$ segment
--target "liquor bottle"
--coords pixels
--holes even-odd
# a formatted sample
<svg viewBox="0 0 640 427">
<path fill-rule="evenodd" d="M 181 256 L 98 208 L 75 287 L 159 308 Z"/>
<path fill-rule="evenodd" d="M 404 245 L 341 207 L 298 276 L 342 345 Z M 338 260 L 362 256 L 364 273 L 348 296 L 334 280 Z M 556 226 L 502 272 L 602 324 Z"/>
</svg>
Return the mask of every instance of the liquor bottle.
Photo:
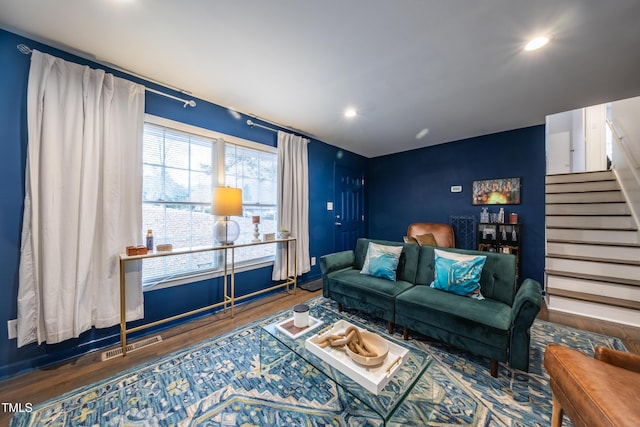
<svg viewBox="0 0 640 427">
<path fill-rule="evenodd" d="M 153 236 L 152 229 L 148 229 L 146 237 L 146 246 L 149 251 L 153 251 L 153 240 L 154 240 Z"/>
<path fill-rule="evenodd" d="M 489 215 L 488 211 L 486 207 L 484 207 L 481 212 L 480 217 L 480 222 L 483 223 L 489 223 Z"/>
</svg>

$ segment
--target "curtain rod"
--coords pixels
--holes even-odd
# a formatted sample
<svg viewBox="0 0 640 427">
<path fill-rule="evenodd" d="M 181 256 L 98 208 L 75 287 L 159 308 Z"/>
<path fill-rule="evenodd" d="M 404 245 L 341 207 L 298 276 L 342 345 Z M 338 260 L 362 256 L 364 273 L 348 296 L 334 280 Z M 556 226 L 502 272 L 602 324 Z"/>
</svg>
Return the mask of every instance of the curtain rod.
<svg viewBox="0 0 640 427">
<path fill-rule="evenodd" d="M 272 131 L 277 133 L 278 131 L 278 129 L 277 129 L 259 124 L 254 122 L 250 119 L 247 119 L 246 124 L 251 127 L 257 127 Z"/>
<path fill-rule="evenodd" d="M 251 127 L 257 127 L 265 129 L 277 133 L 279 130 L 275 128 L 270 127 L 253 122 L 251 119 L 247 119 L 246 124 Z M 307 139 L 307 144 L 310 140 L 309 137 L 302 135 L 298 135 L 305 139 Z"/>
<path fill-rule="evenodd" d="M 153 89 L 149 88 L 145 86 L 145 90 L 162 96 L 182 102 L 184 104 L 183 107 L 186 108 L 187 106 L 194 107 L 196 106 L 196 100 L 187 100 Z M 27 46 L 23 44 L 18 44 L 17 48 L 22 54 L 28 55 L 32 53 L 32 49 Z M 138 76 L 139 77 L 144 79 L 144 77 Z"/>
</svg>

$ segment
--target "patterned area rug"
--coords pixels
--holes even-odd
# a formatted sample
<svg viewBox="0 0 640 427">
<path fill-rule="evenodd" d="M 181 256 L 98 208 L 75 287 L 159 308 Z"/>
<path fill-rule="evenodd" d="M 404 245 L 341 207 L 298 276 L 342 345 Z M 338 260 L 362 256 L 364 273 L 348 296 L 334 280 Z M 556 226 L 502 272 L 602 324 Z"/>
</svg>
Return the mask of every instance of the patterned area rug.
<svg viewBox="0 0 640 427">
<path fill-rule="evenodd" d="M 381 419 L 358 401 L 349 401 L 342 390 L 316 370 L 274 343 L 260 354 L 260 325 L 290 317 L 288 310 L 224 335 L 180 351 L 98 383 L 69 393 L 35 406 L 31 413 L 19 413 L 12 419 L 11 426 L 289 426 L 382 426 Z M 409 341 L 431 353 L 434 361 L 387 425 L 400 426 L 416 425 L 423 426 L 545 426 L 550 424 L 551 400 L 548 377 L 543 367 L 544 348 L 549 342 L 561 343 L 592 355 L 596 344 L 626 350 L 620 340 L 537 320 L 532 329 L 531 362 L 529 374 L 501 365 L 498 379 L 490 376 L 488 360 L 437 342 L 414 336 Z M 346 317 L 365 323 L 373 330 L 386 331 L 385 323 L 356 312 L 345 312 Z M 336 303 L 317 296 L 307 303 L 337 310 Z M 401 339 L 399 330 L 395 337 Z"/>
</svg>

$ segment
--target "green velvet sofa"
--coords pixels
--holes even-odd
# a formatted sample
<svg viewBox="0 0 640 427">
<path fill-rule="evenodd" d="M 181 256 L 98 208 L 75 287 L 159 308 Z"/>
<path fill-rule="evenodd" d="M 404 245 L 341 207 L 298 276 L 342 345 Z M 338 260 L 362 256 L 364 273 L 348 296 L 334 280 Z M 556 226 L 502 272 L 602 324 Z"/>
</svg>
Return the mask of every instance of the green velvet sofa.
<svg viewBox="0 0 640 427">
<path fill-rule="evenodd" d="M 434 247 L 378 240 L 358 239 L 355 250 L 330 254 L 319 258 L 323 277 L 323 295 L 338 302 L 340 311 L 345 307 L 362 311 L 387 321 L 389 333 L 393 332 L 394 324 L 403 327 L 404 340 L 408 339 L 409 330 L 428 336 L 491 359 L 491 376 L 498 376 L 498 362 L 508 362 L 512 368 L 528 372 L 529 362 L 530 328 L 540 309 L 542 295 L 540 283 L 528 278 L 516 290 L 516 259 L 511 255 L 448 248 L 443 250 L 465 254 L 487 255 L 480 279 L 481 292 L 485 299 L 479 300 L 431 288 L 430 284 L 434 279 Z M 369 242 L 403 247 L 396 273 L 396 281 L 360 274 L 366 255 Z"/>
</svg>

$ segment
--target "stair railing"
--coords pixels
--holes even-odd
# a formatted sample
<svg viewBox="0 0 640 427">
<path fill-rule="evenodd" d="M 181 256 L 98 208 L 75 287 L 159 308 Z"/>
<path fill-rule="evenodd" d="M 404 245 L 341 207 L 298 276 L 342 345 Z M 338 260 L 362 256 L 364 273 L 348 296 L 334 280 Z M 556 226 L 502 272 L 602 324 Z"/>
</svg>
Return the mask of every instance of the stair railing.
<svg viewBox="0 0 640 427">
<path fill-rule="evenodd" d="M 607 118 L 606 122 L 610 129 L 615 141 L 612 148 L 613 156 L 612 163 L 612 167 L 635 222 L 638 233 L 638 242 L 640 242 L 640 169 L 630 141 L 628 135 L 621 135 L 614 123 Z"/>
</svg>

